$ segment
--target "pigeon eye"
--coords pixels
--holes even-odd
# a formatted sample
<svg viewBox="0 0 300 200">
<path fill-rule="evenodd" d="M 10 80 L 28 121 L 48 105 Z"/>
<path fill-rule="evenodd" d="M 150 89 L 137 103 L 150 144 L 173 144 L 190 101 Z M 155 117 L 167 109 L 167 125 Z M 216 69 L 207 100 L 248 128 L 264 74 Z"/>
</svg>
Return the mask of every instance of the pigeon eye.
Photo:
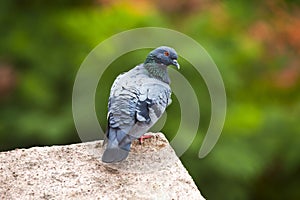
<svg viewBox="0 0 300 200">
<path fill-rule="evenodd" d="M 165 56 L 169 56 L 169 52 L 165 51 L 164 54 Z"/>
</svg>

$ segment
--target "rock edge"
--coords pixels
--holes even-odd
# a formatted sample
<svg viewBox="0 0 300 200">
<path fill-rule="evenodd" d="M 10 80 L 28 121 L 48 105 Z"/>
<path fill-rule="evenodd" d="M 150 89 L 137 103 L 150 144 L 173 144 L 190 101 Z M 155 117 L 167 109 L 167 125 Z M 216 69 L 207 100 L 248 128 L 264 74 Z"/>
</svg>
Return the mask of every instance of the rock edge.
<svg viewBox="0 0 300 200">
<path fill-rule="evenodd" d="M 0 152 L 0 199 L 146 199 L 204 199 L 201 195 L 194 182 L 178 158 L 165 137 L 162 133 L 148 133 L 154 137 L 145 141 L 141 146 L 137 141 L 133 143 L 131 152 L 126 160 L 117 164 L 106 164 L 101 161 L 101 156 L 103 152 L 102 141 L 98 141 L 68 145 L 62 146 L 40 147 L 35 147 L 28 149 L 18 149 L 6 152 Z"/>
</svg>

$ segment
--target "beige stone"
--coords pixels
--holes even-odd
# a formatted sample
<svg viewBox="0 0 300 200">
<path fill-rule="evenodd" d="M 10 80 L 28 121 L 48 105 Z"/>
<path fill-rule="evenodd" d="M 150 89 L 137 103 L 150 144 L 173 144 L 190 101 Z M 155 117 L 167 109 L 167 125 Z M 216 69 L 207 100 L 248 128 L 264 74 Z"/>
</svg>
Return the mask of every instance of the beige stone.
<svg viewBox="0 0 300 200">
<path fill-rule="evenodd" d="M 178 158 L 166 139 L 162 133 L 151 133 L 154 137 L 150 139 L 146 139 L 142 145 L 137 142 L 133 143 L 131 152 L 126 160 L 117 164 L 106 164 L 101 161 L 101 157 L 103 150 L 102 145 L 102 141 L 97 141 L 63 146 L 41 147 L 35 147 L 28 149 L 18 149 L 11 151 L 0 153 L 0 199 L 200 199 L 204 199 L 201 195 L 194 182 Z"/>
</svg>

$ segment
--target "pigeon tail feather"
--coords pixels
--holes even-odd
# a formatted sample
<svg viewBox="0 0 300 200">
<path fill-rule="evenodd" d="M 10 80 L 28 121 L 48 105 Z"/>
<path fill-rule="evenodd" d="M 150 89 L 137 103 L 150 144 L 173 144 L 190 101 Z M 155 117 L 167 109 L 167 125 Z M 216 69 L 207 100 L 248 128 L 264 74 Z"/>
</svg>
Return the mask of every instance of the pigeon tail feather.
<svg viewBox="0 0 300 200">
<path fill-rule="evenodd" d="M 129 151 L 128 150 L 124 150 L 118 147 L 114 148 L 107 148 L 103 154 L 102 159 L 103 162 L 108 163 L 112 163 L 119 162 L 127 158 L 127 157 L 129 153 Z"/>
<path fill-rule="evenodd" d="M 129 153 L 131 144 L 131 140 L 126 138 L 129 136 L 123 131 L 119 129 L 110 128 L 107 135 L 107 145 L 106 149 L 103 154 L 102 159 L 102 161 L 108 163 L 112 163 L 119 162 L 127 158 L 127 157 Z"/>
</svg>

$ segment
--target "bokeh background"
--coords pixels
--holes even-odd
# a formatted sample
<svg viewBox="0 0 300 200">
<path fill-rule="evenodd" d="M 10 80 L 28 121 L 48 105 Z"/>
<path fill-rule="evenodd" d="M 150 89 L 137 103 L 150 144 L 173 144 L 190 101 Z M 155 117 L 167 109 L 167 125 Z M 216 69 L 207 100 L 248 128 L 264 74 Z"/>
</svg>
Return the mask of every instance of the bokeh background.
<svg viewBox="0 0 300 200">
<path fill-rule="evenodd" d="M 154 0 L 88 0 L 84 1 L 74 0 L 51 1 L 27 0 L 1 0 L 0 6 L 0 151 L 26 147 L 80 142 L 76 132 L 72 116 L 71 101 L 74 80 L 81 63 L 90 51 L 103 40 L 119 32 L 138 27 L 155 26 L 174 29 L 192 37 L 206 49 L 217 65 L 223 77 L 227 93 L 228 106 L 226 122 L 220 139 L 211 153 L 204 159 L 198 159 L 198 152 L 210 118 L 210 102 L 207 89 L 200 75 L 183 59 L 179 58 L 182 68 L 181 73 L 186 76 L 196 90 L 201 112 L 200 130 L 193 144 L 181 159 L 205 197 L 210 200 L 215 199 L 231 200 L 236 199 L 284 199 L 295 200 L 300 199 L 300 83 L 300 1 L 286 0 L 247 1 L 243 0 L 170 0 L 166 1 Z M 108 91 L 115 77 L 120 73 L 143 61 L 148 50 L 129 53 L 116 60 L 106 71 L 100 82 L 104 83 L 97 93 L 96 100 L 98 119 L 105 130 Z M 170 140 L 177 129 L 180 118 L 178 101 L 173 95 L 173 103 L 168 109 L 168 119 L 163 131 Z"/>
</svg>

